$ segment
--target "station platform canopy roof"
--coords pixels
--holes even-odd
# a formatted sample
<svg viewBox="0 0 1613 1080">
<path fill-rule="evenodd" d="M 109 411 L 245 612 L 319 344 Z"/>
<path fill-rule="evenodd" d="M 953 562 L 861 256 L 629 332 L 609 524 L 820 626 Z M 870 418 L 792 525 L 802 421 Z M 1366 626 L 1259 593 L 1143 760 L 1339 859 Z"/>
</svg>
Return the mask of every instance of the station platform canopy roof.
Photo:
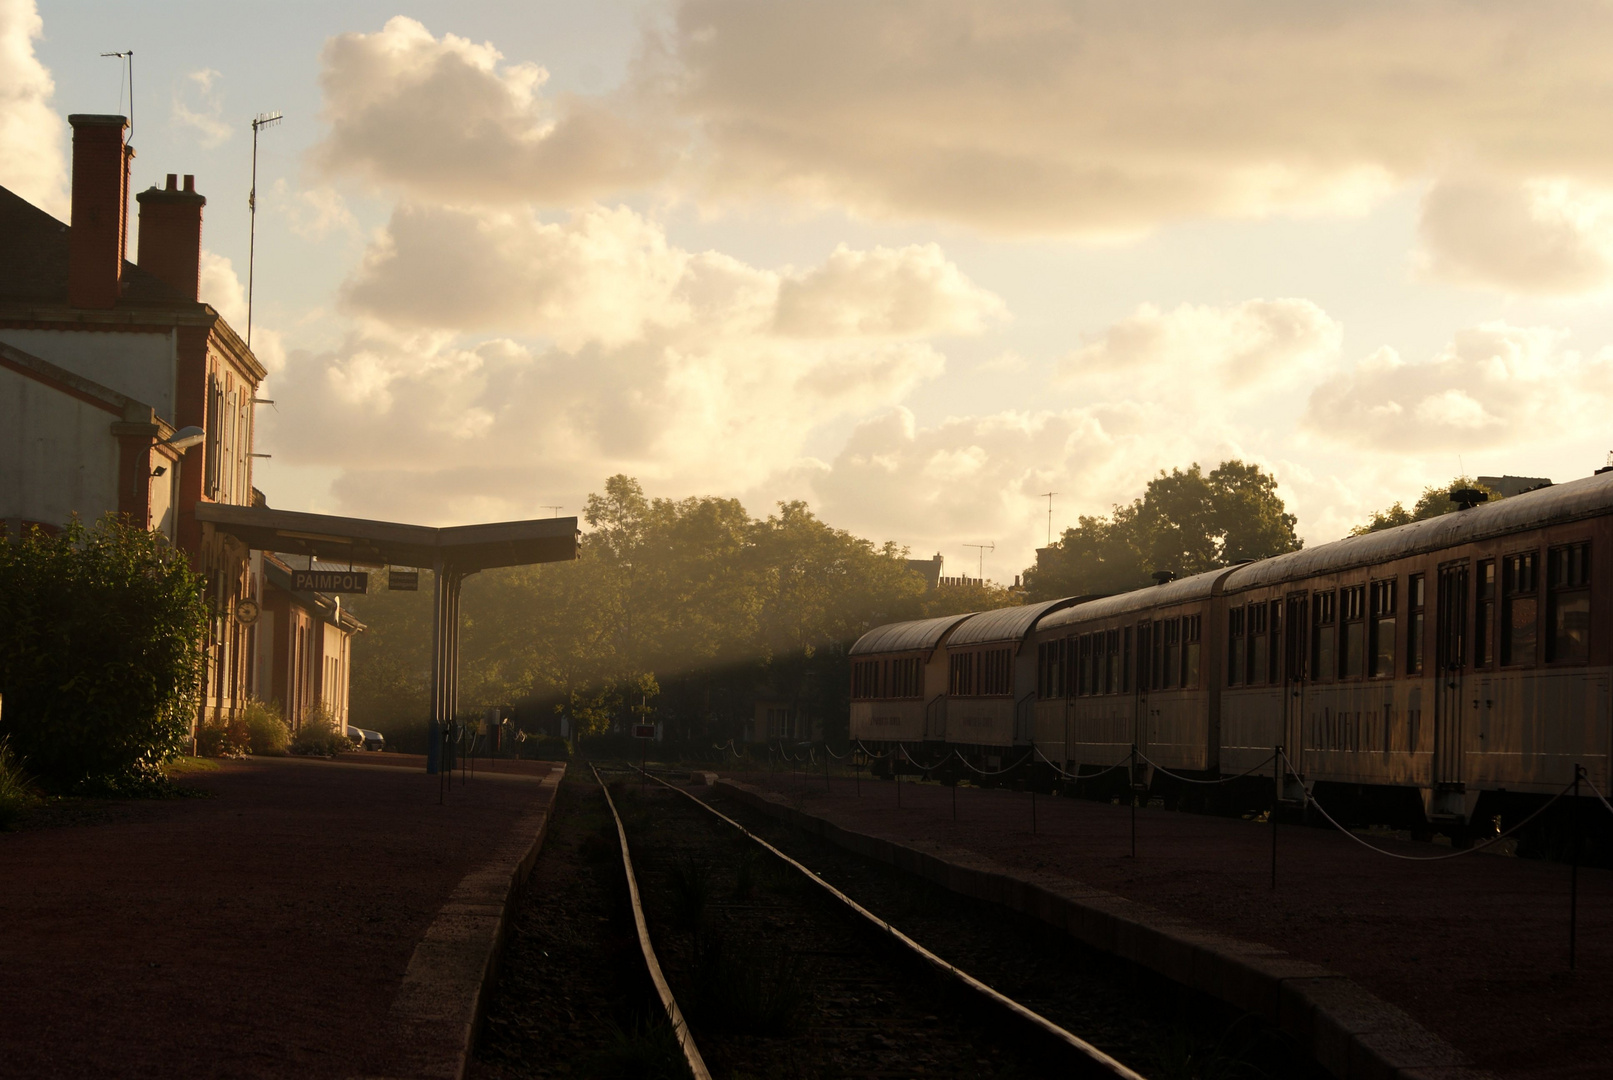
<svg viewBox="0 0 1613 1080">
<path fill-rule="evenodd" d="M 246 506 L 197 503 L 196 518 L 258 550 L 305 555 L 328 562 L 358 565 L 432 568 L 439 562 L 463 574 L 499 567 L 574 560 L 577 556 L 579 533 L 575 516 L 446 527 L 424 526 Z"/>
</svg>

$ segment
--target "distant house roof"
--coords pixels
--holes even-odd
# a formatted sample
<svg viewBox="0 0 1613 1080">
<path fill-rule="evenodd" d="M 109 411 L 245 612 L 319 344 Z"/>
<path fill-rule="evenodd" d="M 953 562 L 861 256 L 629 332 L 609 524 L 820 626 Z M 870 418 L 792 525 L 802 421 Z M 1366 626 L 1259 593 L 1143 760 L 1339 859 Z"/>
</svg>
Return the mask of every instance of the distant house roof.
<svg viewBox="0 0 1613 1080">
<path fill-rule="evenodd" d="M 963 613 L 927 619 L 887 624 L 870 630 L 860 637 L 850 650 L 849 655 L 908 652 L 934 649 L 951 628 L 970 618 L 973 613 Z"/>
<path fill-rule="evenodd" d="M 1045 614 L 1076 603 L 1080 598 L 1072 597 L 1027 605 L 1001 608 L 977 614 L 955 632 L 948 642 L 949 647 L 960 645 L 1022 640 Z"/>
</svg>

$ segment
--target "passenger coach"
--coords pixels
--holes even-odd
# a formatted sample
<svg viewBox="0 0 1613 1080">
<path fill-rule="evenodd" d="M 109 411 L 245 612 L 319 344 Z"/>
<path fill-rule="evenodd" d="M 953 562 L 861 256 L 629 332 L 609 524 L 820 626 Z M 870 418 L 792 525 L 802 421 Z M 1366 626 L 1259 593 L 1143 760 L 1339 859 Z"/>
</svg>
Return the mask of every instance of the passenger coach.
<svg viewBox="0 0 1613 1080">
<path fill-rule="evenodd" d="M 946 741 L 968 753 L 990 756 L 1017 745 L 1028 745 L 1032 737 L 1032 720 L 1037 681 L 1037 654 L 1028 643 L 1032 632 L 1043 617 L 1077 602 L 1074 597 L 1021 606 L 997 609 L 972 616 L 951 635 L 946 647 L 948 670 L 945 722 Z"/>
<path fill-rule="evenodd" d="M 851 671 L 850 738 L 872 743 L 943 741 L 945 737 L 945 691 L 947 679 L 947 657 L 943 645 L 958 626 L 972 617 L 971 613 L 880 626 L 863 634 L 849 651 Z"/>
</svg>

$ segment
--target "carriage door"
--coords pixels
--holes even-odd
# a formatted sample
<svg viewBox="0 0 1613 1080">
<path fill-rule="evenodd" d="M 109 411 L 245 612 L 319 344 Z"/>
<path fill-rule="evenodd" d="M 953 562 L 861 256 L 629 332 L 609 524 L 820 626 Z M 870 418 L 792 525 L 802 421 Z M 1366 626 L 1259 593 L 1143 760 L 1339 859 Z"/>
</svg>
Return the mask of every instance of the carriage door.
<svg viewBox="0 0 1613 1080">
<path fill-rule="evenodd" d="M 1442 786 L 1462 783 L 1463 713 L 1463 680 L 1466 662 L 1469 594 L 1469 566 L 1465 563 L 1440 567 L 1438 580 L 1435 703 L 1435 725 L 1433 777 L 1437 789 Z"/>
<path fill-rule="evenodd" d="M 1284 745 L 1287 756 L 1297 769 L 1303 769 L 1304 692 L 1308 669 L 1308 594 L 1296 593 L 1287 596 L 1283 640 L 1283 665 L 1285 690 L 1281 730 L 1275 733 L 1274 742 L 1279 741 Z"/>
</svg>

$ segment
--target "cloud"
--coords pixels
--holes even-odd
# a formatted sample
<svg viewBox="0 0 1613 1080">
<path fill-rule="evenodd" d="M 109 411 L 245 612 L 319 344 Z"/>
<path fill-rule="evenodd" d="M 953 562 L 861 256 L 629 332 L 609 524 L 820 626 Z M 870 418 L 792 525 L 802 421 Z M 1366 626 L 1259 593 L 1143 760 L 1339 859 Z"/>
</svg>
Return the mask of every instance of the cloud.
<svg viewBox="0 0 1613 1080">
<path fill-rule="evenodd" d="M 418 21 L 398 15 L 373 34 L 349 33 L 330 39 L 322 54 L 321 80 L 327 135 L 312 151 L 313 163 L 328 176 L 352 176 L 415 196 L 457 201 L 569 203 L 653 182 L 665 173 L 676 149 L 666 143 L 667 128 L 639 117 L 629 102 L 565 95 L 550 100 L 541 93 L 549 73 L 533 63 L 508 63 L 491 43 L 478 44 L 449 33 L 438 39 Z"/>
<path fill-rule="evenodd" d="M 1520 183 L 1484 178 L 1461 178 L 1440 180 L 1424 195 L 1419 224 L 1425 270 L 1433 278 L 1520 294 L 1567 296 L 1603 291 L 1613 279 L 1613 192 L 1565 180 L 1531 180 Z"/>
<path fill-rule="evenodd" d="M 214 87 L 222 75 L 215 69 L 202 69 L 190 73 L 174 87 L 171 103 L 171 122 L 174 127 L 194 129 L 203 147 L 214 148 L 229 140 L 233 133 L 233 127 L 223 120 L 222 95 Z"/>
<path fill-rule="evenodd" d="M 1567 332 L 1549 328 L 1528 328 L 1492 323 L 1457 333 L 1446 349 L 1427 362 L 1410 363 L 1386 347 L 1320 383 L 1311 393 L 1302 426 L 1321 441 L 1389 454 L 1442 450 L 1454 452 L 1525 445 L 1575 437 L 1602 426 L 1613 407 L 1613 352 L 1606 350 L 1591 357 L 1566 348 Z"/>
<path fill-rule="evenodd" d="M 51 75 L 34 54 L 33 41 L 42 35 L 43 25 L 33 0 L 0 0 L 0 183 L 20 196 L 65 220 L 69 211 L 66 162 L 63 154 L 65 125 L 49 104 L 55 88 Z"/>
<path fill-rule="evenodd" d="M 702 184 L 712 197 L 749 200 L 788 195 L 878 218 L 948 220 L 994 233 L 1126 234 L 1179 218 L 1361 210 L 1396 185 L 1437 171 L 1455 153 L 1506 177 L 1567 175 L 1613 181 L 1613 149 L 1584 133 L 1599 130 L 1612 78 L 1601 44 L 1613 29 L 1613 9 L 1571 0 L 1526 5 L 1372 2 L 1321 7 L 1262 0 L 1208 6 L 1188 0 L 1143 6 L 1025 0 L 906 0 L 877 4 L 838 0 L 812 5 L 756 5 L 743 0 L 688 0 L 679 7 L 667 50 L 678 62 L 677 108 L 697 130 Z"/>
<path fill-rule="evenodd" d="M 278 207 L 284 213 L 293 232 L 304 239 L 313 242 L 321 241 L 335 231 L 355 237 L 360 236 L 360 227 L 356 218 L 339 192 L 327 185 L 294 191 L 283 178 L 274 183 L 273 191 Z"/>
<path fill-rule="evenodd" d="M 198 299 L 212 306 L 245 339 L 247 331 L 247 303 L 245 291 L 229 259 L 203 248 L 200 257 Z M 253 327 L 253 353 L 271 375 L 285 367 L 285 349 L 282 334 L 259 323 Z"/>
<path fill-rule="evenodd" d="M 662 227 L 626 207 L 579 209 L 561 223 L 547 223 L 530 211 L 468 210 L 408 204 L 397 209 L 342 292 L 349 310 L 397 326 L 545 336 L 572 352 L 593 341 L 611 349 L 650 337 L 699 339 L 744 337 L 784 343 L 862 339 L 903 339 L 977 333 L 1007 314 L 1002 299 L 972 283 L 934 244 L 855 251 L 842 245 L 822 264 L 799 274 L 759 269 L 717 252 L 691 253 L 669 243 Z"/>
<path fill-rule="evenodd" d="M 1223 389 L 1264 393 L 1312 375 L 1339 354 L 1343 327 L 1312 301 L 1301 299 L 1254 299 L 1226 307 L 1182 304 L 1169 313 L 1147 303 L 1071 353 L 1060 364 L 1059 373 L 1067 380 L 1091 383 L 1128 385 L 1135 394 L 1144 381 L 1170 394 L 1207 383 Z"/>
</svg>

